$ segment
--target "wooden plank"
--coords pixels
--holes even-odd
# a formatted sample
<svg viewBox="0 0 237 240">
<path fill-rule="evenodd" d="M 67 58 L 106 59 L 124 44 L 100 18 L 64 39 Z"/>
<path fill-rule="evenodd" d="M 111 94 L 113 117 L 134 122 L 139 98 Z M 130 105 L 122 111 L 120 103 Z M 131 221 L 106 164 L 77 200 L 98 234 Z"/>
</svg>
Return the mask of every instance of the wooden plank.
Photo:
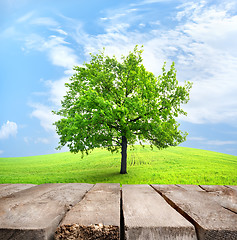
<svg viewBox="0 0 237 240">
<path fill-rule="evenodd" d="M 17 193 L 16 192 L 30 188 L 37 185 L 32 184 L 0 184 L 0 198 L 4 197 L 13 193 Z"/>
<path fill-rule="evenodd" d="M 59 223 L 70 208 L 81 200 L 85 194 L 93 185 L 89 184 L 71 183 L 73 184 L 45 184 L 34 187 L 12 194 L 0 199 L 0 240 L 12 239 L 17 240 L 28 239 L 26 240 L 52 239 L 55 231 Z"/>
<path fill-rule="evenodd" d="M 216 185 L 200 185 L 200 187 L 210 194 L 211 197 L 223 207 L 237 213 L 237 191 L 231 188 L 229 188 L 224 186 Z"/>
<path fill-rule="evenodd" d="M 168 185 L 166 189 L 162 186 L 158 185 L 152 185 L 158 192 L 162 194 L 165 199 L 178 211 L 195 225 L 199 240 L 213 240 L 211 239 L 220 240 L 227 240 L 237 239 L 237 215 L 231 211 L 227 209 L 222 207 L 218 202 L 214 201 L 212 196 L 208 192 L 204 191 L 192 191 L 182 190 L 180 187 L 176 186 L 176 190 L 173 186 L 169 189 Z"/>
<path fill-rule="evenodd" d="M 190 223 L 176 211 L 152 188 L 148 185 L 122 185 L 122 194 L 123 208 L 125 231 L 125 235 L 127 240 L 144 239 L 148 240 L 151 239 L 167 240 L 172 239 L 176 240 L 197 239 L 195 231 L 194 226 Z"/>
<path fill-rule="evenodd" d="M 226 185 L 226 187 L 231 188 L 236 191 L 237 191 L 237 186 L 231 185 Z"/>
<path fill-rule="evenodd" d="M 181 188 L 186 190 L 189 191 L 205 191 L 197 185 L 184 185 L 178 184 L 175 186 L 181 187 Z M 169 186 L 168 184 L 167 186 Z"/>
<path fill-rule="evenodd" d="M 120 184 L 112 183 L 114 184 L 106 184 L 98 183 L 88 192 L 83 200 L 72 208 L 66 215 L 62 222 L 58 228 L 55 235 L 55 239 L 71 239 L 69 238 L 78 239 L 119 239 L 120 223 Z"/>
<path fill-rule="evenodd" d="M 0 184 L 0 189 L 9 185 L 12 185 L 10 184 Z"/>
<path fill-rule="evenodd" d="M 227 187 L 220 185 L 200 185 L 201 188 L 207 192 L 225 192 L 226 190 L 226 193 L 229 191 L 235 191 L 230 189 L 228 191 L 228 188 Z"/>
</svg>

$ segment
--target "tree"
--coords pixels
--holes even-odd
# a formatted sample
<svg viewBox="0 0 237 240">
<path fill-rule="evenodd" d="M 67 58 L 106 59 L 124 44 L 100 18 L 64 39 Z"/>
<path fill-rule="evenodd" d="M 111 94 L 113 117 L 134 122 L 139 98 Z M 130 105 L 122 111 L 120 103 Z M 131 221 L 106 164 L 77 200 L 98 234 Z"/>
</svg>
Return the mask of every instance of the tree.
<svg viewBox="0 0 237 240">
<path fill-rule="evenodd" d="M 184 141 L 185 141 L 187 133 L 178 130 L 179 125 L 175 119 L 180 115 L 188 114 L 181 109 L 181 104 L 187 103 L 189 99 L 189 93 L 192 83 L 186 82 L 181 87 L 176 79 L 176 71 L 173 63 L 169 71 L 165 71 L 165 63 L 162 69 L 163 74 L 157 77 L 152 73 L 147 71 L 142 63 L 142 51 L 136 46 L 133 51 L 127 57 L 123 56 L 120 62 L 114 57 L 105 56 L 103 51 L 95 55 L 91 54 L 91 61 L 81 66 L 74 67 L 75 73 L 71 78 L 69 83 L 65 84 L 68 89 L 67 93 L 62 102 L 62 109 L 53 112 L 62 118 L 54 123 L 57 132 L 60 137 L 58 150 L 67 144 L 71 152 L 75 153 L 79 152 L 88 154 L 93 148 L 103 147 L 112 152 L 121 149 L 121 174 L 127 173 L 127 144 L 133 144 L 138 141 L 142 144 L 145 139 L 152 147 L 155 146 L 159 149 L 167 148 L 169 146 L 175 146 Z"/>
</svg>

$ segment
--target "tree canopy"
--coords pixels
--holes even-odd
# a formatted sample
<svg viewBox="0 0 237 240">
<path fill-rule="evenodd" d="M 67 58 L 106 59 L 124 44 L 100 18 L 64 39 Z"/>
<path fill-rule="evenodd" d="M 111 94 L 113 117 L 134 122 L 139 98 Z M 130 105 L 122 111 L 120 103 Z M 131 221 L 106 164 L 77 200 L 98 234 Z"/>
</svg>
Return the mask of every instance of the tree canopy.
<svg viewBox="0 0 237 240">
<path fill-rule="evenodd" d="M 179 115 L 186 115 L 186 112 L 181 108 L 181 104 L 187 103 L 189 99 L 189 92 L 192 85 L 189 81 L 180 86 L 176 78 L 176 71 L 173 63 L 167 72 L 164 64 L 161 75 L 157 77 L 152 73 L 146 70 L 142 62 L 142 51 L 136 46 L 133 51 L 119 61 L 114 57 L 105 56 L 103 51 L 95 55 L 91 54 L 91 61 L 81 66 L 74 66 L 75 73 L 66 84 L 68 90 L 62 101 L 62 109 L 53 112 L 62 118 L 55 123 L 57 132 L 60 137 L 59 149 L 65 145 L 69 147 L 70 151 L 75 153 L 79 152 L 88 154 L 91 149 L 100 147 L 104 147 L 112 152 L 122 148 L 121 169 L 120 173 L 126 173 L 127 149 L 127 144 L 133 144 L 138 141 L 142 143 L 145 139 L 151 146 L 155 146 L 160 149 L 178 145 L 186 139 L 187 132 L 182 132 L 178 129 L 179 125 L 176 119 Z"/>
</svg>

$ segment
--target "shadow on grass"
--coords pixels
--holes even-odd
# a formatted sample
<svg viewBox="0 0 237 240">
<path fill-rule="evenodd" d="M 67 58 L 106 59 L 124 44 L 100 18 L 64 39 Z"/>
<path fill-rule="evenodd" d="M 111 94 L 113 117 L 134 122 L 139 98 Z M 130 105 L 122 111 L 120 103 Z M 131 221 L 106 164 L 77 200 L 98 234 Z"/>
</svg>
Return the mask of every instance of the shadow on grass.
<svg viewBox="0 0 237 240">
<path fill-rule="evenodd" d="M 104 170 L 101 171 L 101 168 L 100 170 L 92 172 L 88 172 L 88 174 L 86 178 L 84 176 L 83 181 L 84 182 L 96 184 L 94 183 L 122 183 L 129 178 L 129 174 L 120 174 L 120 173 L 119 169 L 113 170 L 111 170 L 111 171 L 107 169 L 106 171 Z"/>
</svg>

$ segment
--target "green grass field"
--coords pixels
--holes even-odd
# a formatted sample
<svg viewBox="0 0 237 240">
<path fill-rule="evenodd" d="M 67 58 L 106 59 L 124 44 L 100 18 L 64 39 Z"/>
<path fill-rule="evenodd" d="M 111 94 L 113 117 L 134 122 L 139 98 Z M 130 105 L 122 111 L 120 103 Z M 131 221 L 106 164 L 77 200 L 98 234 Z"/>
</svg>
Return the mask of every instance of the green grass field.
<svg viewBox="0 0 237 240">
<path fill-rule="evenodd" d="M 181 147 L 173 147 L 160 151 L 154 148 L 153 152 L 148 145 L 144 149 L 140 146 L 135 146 L 135 150 L 129 150 L 128 155 L 128 174 L 123 175 L 119 174 L 120 168 L 120 153 L 113 154 L 103 149 L 96 149 L 89 155 L 81 159 L 81 154 L 61 153 L 47 155 L 18 158 L 0 158 L 0 183 L 31 183 L 35 184 L 52 183 L 62 183 L 81 182 L 92 183 L 105 182 L 125 184 L 198 184 L 237 185 L 237 156 L 235 156 L 197 149 Z"/>
</svg>

